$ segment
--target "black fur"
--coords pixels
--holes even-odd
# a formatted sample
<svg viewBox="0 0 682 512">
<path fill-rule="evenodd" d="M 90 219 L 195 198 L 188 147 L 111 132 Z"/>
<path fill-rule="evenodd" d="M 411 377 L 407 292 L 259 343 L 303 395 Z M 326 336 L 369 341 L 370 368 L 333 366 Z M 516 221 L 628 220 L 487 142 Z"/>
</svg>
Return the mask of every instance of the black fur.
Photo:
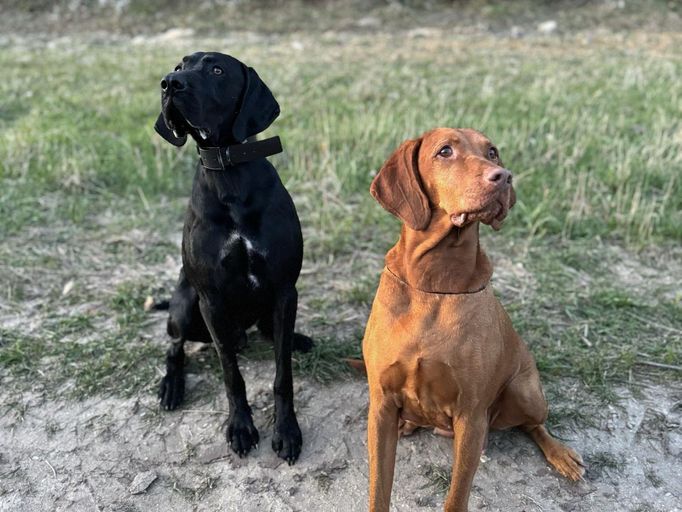
<svg viewBox="0 0 682 512">
<path fill-rule="evenodd" d="M 226 438 L 234 451 L 242 457 L 258 444 L 259 436 L 253 423 L 244 383 L 237 364 L 237 351 L 246 343 L 246 330 L 256 323 L 264 335 L 273 338 L 276 363 L 275 393 L 275 417 L 272 448 L 292 465 L 300 454 L 302 437 L 294 411 L 291 354 L 293 348 L 310 349 L 313 340 L 294 332 L 297 303 L 296 283 L 301 269 L 303 245 L 300 225 L 295 208 L 274 167 L 264 157 L 221 171 L 211 171 L 197 166 L 184 226 L 182 249 L 183 266 L 176 289 L 169 304 L 168 334 L 175 339 L 166 355 L 167 373 L 162 380 L 159 393 L 162 407 L 174 410 L 184 397 L 184 340 L 213 341 L 221 359 L 230 411 Z M 226 54 L 199 52 L 184 58 L 181 64 L 162 81 L 162 112 L 156 124 L 157 131 L 172 144 L 183 145 L 189 135 L 201 146 L 223 146 L 238 143 L 266 129 L 279 113 L 279 107 L 272 94 L 253 69 Z"/>
</svg>

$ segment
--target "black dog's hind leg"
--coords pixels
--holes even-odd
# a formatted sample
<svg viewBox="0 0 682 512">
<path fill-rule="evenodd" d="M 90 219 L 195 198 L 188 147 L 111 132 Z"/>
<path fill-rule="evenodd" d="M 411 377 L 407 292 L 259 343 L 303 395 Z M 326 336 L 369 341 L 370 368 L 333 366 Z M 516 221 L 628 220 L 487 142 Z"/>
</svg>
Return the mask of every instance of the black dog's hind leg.
<svg viewBox="0 0 682 512">
<path fill-rule="evenodd" d="M 259 435 L 253 423 L 251 409 L 247 400 L 245 384 L 238 367 L 237 356 L 238 345 L 244 337 L 244 332 L 236 326 L 229 325 L 224 316 L 225 310 L 214 303 L 209 303 L 204 300 L 200 300 L 200 306 L 201 312 L 212 337 L 221 362 L 227 396 L 229 404 L 229 415 L 226 435 L 228 443 L 234 452 L 242 457 L 248 454 L 252 447 L 257 447 L 259 440 Z"/>
<path fill-rule="evenodd" d="M 292 344 L 293 351 L 304 353 L 309 352 L 315 345 L 313 339 L 303 334 L 294 331 L 293 338 L 293 346 Z M 266 319 L 261 319 L 257 326 L 261 334 L 266 338 L 273 341 L 273 331 L 272 318 L 268 318 Z"/>
<path fill-rule="evenodd" d="M 274 384 L 275 408 L 275 420 L 272 447 L 279 457 L 285 460 L 291 465 L 296 461 L 301 451 L 302 437 L 294 410 L 293 393 L 292 363 L 291 359 L 297 306 L 297 292 L 293 287 L 291 290 L 285 291 L 276 299 L 273 314 L 273 332 L 276 366 L 276 374 Z"/>
<path fill-rule="evenodd" d="M 173 340 L 166 354 L 166 374 L 161 381 L 158 395 L 161 402 L 161 407 L 167 410 L 174 410 L 183 402 L 185 388 L 184 365 L 185 356 L 184 347 L 185 338 L 181 338 Z"/>
</svg>

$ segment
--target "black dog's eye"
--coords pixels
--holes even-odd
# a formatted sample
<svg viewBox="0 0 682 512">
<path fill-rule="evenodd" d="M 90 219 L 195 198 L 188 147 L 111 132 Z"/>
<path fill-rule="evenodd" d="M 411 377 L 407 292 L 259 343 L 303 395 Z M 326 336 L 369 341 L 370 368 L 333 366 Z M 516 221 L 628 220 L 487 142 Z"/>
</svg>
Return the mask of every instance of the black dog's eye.
<svg viewBox="0 0 682 512">
<path fill-rule="evenodd" d="M 439 150 L 438 155 L 442 157 L 447 158 L 451 157 L 454 153 L 454 152 L 451 146 L 447 145 L 446 145 Z"/>
<path fill-rule="evenodd" d="M 498 150 L 494 147 L 490 147 L 488 151 L 488 158 L 492 161 L 497 161 L 499 158 Z"/>
<path fill-rule="evenodd" d="M 177 65 L 174 69 L 175 72 L 179 71 L 183 68 L 182 67 L 181 65 Z"/>
<path fill-rule="evenodd" d="M 212 72 L 217 75 L 221 75 L 223 72 L 223 70 L 218 66 L 214 66 Z"/>
</svg>

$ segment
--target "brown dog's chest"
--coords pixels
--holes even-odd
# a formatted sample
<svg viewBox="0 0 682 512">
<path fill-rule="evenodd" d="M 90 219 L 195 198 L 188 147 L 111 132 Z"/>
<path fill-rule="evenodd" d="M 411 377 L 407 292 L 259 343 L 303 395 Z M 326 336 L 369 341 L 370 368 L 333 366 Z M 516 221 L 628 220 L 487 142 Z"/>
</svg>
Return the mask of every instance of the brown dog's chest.
<svg viewBox="0 0 682 512">
<path fill-rule="evenodd" d="M 371 393 L 379 390 L 393 398 L 400 409 L 402 418 L 418 425 L 430 425 L 450 430 L 454 418 L 463 412 L 479 408 L 487 409 L 494 403 L 506 384 L 523 366 L 525 354 L 506 314 L 489 287 L 475 294 L 454 295 L 425 293 L 412 289 L 389 273 L 384 271 L 369 320 L 363 346 Z"/>
</svg>

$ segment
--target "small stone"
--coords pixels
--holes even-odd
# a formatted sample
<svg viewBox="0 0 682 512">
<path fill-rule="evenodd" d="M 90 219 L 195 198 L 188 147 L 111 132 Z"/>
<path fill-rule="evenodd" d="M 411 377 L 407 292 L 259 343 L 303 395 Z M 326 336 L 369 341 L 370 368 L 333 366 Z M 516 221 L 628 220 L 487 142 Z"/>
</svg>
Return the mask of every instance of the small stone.
<svg viewBox="0 0 682 512">
<path fill-rule="evenodd" d="M 64 286 L 62 290 L 62 294 L 60 295 L 64 296 L 68 295 L 72 290 L 73 289 L 75 284 L 73 280 L 69 280 Z"/>
<path fill-rule="evenodd" d="M 149 487 L 159 476 L 152 470 L 148 470 L 150 471 L 141 472 L 136 475 L 128 489 L 131 495 L 141 494 L 146 491 Z"/>
<path fill-rule="evenodd" d="M 356 26 L 364 28 L 375 28 L 381 26 L 381 21 L 379 18 L 371 16 L 368 16 L 361 18 L 356 22 Z"/>
<path fill-rule="evenodd" d="M 539 24 L 537 28 L 539 32 L 549 35 L 556 31 L 558 27 L 558 23 L 554 20 L 549 20 Z"/>
</svg>

